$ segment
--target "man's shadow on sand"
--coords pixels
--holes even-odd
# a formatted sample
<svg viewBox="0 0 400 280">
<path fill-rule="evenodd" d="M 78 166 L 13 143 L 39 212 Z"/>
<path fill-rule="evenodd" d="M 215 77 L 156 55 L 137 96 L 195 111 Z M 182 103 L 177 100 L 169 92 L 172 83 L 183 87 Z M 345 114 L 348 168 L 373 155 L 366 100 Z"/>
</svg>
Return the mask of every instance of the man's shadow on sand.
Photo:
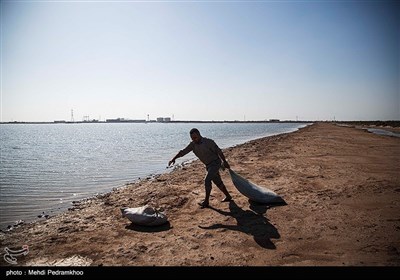
<svg viewBox="0 0 400 280">
<path fill-rule="evenodd" d="M 224 228 L 230 230 L 240 231 L 252 235 L 256 243 L 262 247 L 268 249 L 276 249 L 276 247 L 270 238 L 279 239 L 280 235 L 278 231 L 263 215 L 271 207 L 288 205 L 284 202 L 273 204 L 260 204 L 249 200 L 251 211 L 240 208 L 233 200 L 229 202 L 229 212 L 225 211 L 209 206 L 209 208 L 225 216 L 231 216 L 237 220 L 237 225 L 225 225 L 220 223 L 209 226 L 198 226 L 203 229 L 213 229 Z"/>
<path fill-rule="evenodd" d="M 141 232 L 146 232 L 150 233 L 157 232 L 167 231 L 173 228 L 172 227 L 170 223 L 171 222 L 166 222 L 165 224 L 153 227 L 139 225 L 132 223 L 131 224 L 126 226 L 125 228 L 131 230 Z"/>
</svg>

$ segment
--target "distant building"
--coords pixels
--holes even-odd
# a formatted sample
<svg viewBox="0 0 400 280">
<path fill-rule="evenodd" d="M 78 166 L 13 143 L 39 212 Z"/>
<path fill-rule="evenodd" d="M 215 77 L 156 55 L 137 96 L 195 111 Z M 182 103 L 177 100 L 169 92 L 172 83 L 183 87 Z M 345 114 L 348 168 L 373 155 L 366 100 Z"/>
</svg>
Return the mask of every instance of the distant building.
<svg viewBox="0 0 400 280">
<path fill-rule="evenodd" d="M 129 122 L 138 123 L 146 123 L 146 120 L 144 119 L 136 119 L 134 120 L 129 120 Z"/>
<path fill-rule="evenodd" d="M 119 118 L 115 119 L 106 119 L 106 122 L 123 122 L 126 120 L 123 118 Z"/>
<path fill-rule="evenodd" d="M 170 122 L 171 120 L 171 118 L 169 117 L 159 117 L 155 120 L 157 120 L 157 122 Z"/>
<path fill-rule="evenodd" d="M 120 122 L 125 123 L 144 123 L 147 121 L 144 119 L 139 119 L 133 120 L 122 118 L 118 118 L 116 119 L 107 119 L 106 122 L 113 123 L 122 123 Z"/>
</svg>

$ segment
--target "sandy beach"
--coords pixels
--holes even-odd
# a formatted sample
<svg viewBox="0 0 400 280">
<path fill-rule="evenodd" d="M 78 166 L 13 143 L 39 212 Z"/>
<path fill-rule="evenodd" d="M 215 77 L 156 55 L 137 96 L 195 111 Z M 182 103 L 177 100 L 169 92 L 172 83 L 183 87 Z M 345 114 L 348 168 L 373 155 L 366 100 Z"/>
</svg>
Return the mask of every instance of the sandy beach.
<svg viewBox="0 0 400 280">
<path fill-rule="evenodd" d="M 210 202 L 211 208 L 200 209 L 198 204 L 204 197 L 203 179 L 205 174 L 204 166 L 198 161 L 178 167 L 172 172 L 131 184 L 105 195 L 75 203 L 67 212 L 30 224 L 26 224 L 12 231 L 1 233 L 1 252 L 5 247 L 19 249 L 25 244 L 29 246 L 29 253 L 25 256 L 18 256 L 16 266 L 25 265 L 159 266 L 400 266 L 400 138 L 376 135 L 363 130 L 326 123 L 316 123 L 296 132 L 259 139 L 223 150 L 232 169 L 257 185 L 267 187 L 283 197 L 288 205 L 271 207 L 250 205 L 248 199 L 239 193 L 234 186 L 227 171 L 220 173 L 234 200 L 228 203 L 219 202 L 224 196 L 214 185 Z M 121 216 L 120 207 L 138 207 L 147 204 L 164 208 L 170 224 L 153 228 L 132 225 L 129 220 Z M 1 266 L 10 265 L 1 257 Z"/>
</svg>

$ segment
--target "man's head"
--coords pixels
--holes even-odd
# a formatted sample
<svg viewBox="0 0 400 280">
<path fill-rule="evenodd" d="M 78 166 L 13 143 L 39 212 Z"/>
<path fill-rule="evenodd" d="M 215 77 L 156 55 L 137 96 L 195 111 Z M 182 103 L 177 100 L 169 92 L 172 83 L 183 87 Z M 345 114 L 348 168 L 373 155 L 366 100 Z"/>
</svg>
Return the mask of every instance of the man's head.
<svg viewBox="0 0 400 280">
<path fill-rule="evenodd" d="M 195 143 L 199 143 L 201 139 L 201 135 L 198 129 L 196 128 L 194 128 L 190 130 L 190 134 L 191 138 Z"/>
</svg>

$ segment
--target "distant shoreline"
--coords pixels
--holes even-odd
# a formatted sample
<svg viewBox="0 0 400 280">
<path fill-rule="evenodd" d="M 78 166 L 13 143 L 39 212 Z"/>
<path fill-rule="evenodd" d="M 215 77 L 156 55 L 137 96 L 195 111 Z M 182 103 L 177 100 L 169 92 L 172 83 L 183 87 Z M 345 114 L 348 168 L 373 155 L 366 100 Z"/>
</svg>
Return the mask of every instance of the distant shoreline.
<svg viewBox="0 0 400 280">
<path fill-rule="evenodd" d="M 346 124 L 355 126 L 358 125 L 383 126 L 400 127 L 400 120 L 394 120 L 382 121 L 378 120 L 374 121 L 322 121 L 300 120 L 296 121 L 292 120 L 286 120 L 282 121 L 278 120 L 247 121 L 240 121 L 236 120 L 232 121 L 212 121 L 190 120 L 174 120 L 162 122 L 158 122 L 154 120 L 147 121 L 143 120 L 129 120 L 125 119 L 123 120 L 101 121 L 94 120 L 92 121 L 52 121 L 54 122 L 46 121 L 38 121 L 32 122 L 24 121 L 20 121 L 0 122 L 0 124 L 76 124 L 99 123 L 105 124 L 114 123 L 145 123 L 143 124 L 152 123 L 161 123 L 165 124 L 172 123 L 236 123 L 234 124 L 241 123 L 327 123 Z"/>
</svg>

